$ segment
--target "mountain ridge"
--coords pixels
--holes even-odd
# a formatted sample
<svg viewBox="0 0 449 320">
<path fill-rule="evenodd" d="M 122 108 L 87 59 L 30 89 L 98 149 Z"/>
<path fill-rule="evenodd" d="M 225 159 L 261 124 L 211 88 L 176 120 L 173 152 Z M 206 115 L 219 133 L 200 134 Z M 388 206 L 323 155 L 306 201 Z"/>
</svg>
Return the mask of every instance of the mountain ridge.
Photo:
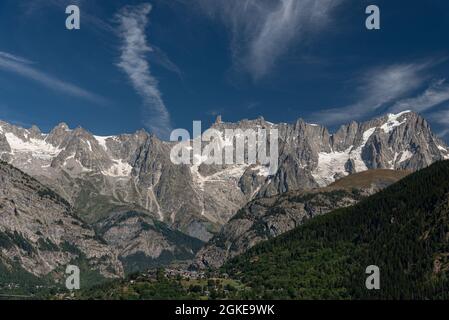
<svg viewBox="0 0 449 320">
<path fill-rule="evenodd" d="M 276 124 L 266 121 L 261 117 L 255 120 L 242 120 L 236 123 L 217 121 L 210 128 L 217 129 L 278 129 L 279 159 L 277 172 L 270 175 L 264 166 L 247 164 L 239 165 L 174 165 L 170 159 L 170 151 L 175 143 L 162 141 L 143 130 L 130 134 L 111 136 L 96 136 L 81 128 L 70 130 L 66 124 L 61 123 L 47 134 L 43 134 L 36 126 L 26 129 L 0 121 L 0 158 L 14 165 L 49 186 L 69 201 L 86 221 L 93 224 L 104 218 L 112 211 L 134 210 L 145 211 L 154 218 L 165 222 L 175 229 L 204 241 L 209 240 L 240 208 L 253 199 L 282 193 L 292 190 L 311 189 L 328 185 L 342 177 L 370 169 L 401 169 L 414 171 L 428 166 L 436 161 L 449 158 L 449 150 L 445 143 L 433 134 L 429 125 L 420 115 L 409 111 L 396 114 L 390 114 L 360 123 L 354 122 L 341 126 L 333 135 L 323 126 L 306 123 L 302 118 L 291 124 L 284 123 Z"/>
</svg>

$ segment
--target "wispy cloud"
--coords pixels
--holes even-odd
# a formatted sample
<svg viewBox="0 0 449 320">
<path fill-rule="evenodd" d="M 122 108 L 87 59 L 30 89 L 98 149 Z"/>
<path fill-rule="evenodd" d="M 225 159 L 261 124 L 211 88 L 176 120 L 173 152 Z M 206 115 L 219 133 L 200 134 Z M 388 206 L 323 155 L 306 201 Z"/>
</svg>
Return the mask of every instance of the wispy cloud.
<svg viewBox="0 0 449 320">
<path fill-rule="evenodd" d="M 422 63 L 398 64 L 373 69 L 364 74 L 358 81 L 360 83 L 355 90 L 355 95 L 359 100 L 351 105 L 327 109 L 312 114 L 309 118 L 314 121 L 330 125 L 339 124 L 345 122 L 349 119 L 357 120 L 367 116 L 404 98 L 422 85 L 428 78 L 423 72 L 433 65 L 426 62 Z"/>
<path fill-rule="evenodd" d="M 81 28 L 89 28 L 89 30 L 96 32 L 101 36 L 108 35 L 115 35 L 116 31 L 115 26 L 107 19 L 101 19 L 101 9 L 96 2 L 83 0 L 34 0 L 31 4 L 29 0 L 22 0 L 25 14 L 29 16 L 41 13 L 47 12 L 50 7 L 58 10 L 61 12 L 65 12 L 65 8 L 69 5 L 75 4 L 79 6 L 81 11 Z M 152 50 L 149 54 L 150 61 L 177 75 L 181 79 L 183 79 L 183 73 L 177 64 L 161 49 L 155 46 L 152 46 Z M 105 40 L 107 43 L 108 39 Z"/>
<path fill-rule="evenodd" d="M 220 17 L 231 32 L 232 40 L 232 53 L 236 67 L 247 69 L 255 79 L 262 77 L 268 73 L 283 54 L 288 50 L 292 43 L 311 35 L 322 29 L 330 20 L 331 12 L 345 0 L 278 0 L 274 1 L 260 0 L 199 0 L 198 2 L 202 10 L 212 17 Z"/>
<path fill-rule="evenodd" d="M 392 112 L 399 112 L 405 110 L 411 110 L 419 112 L 424 112 L 445 102 L 449 100 L 449 84 L 446 83 L 445 79 L 441 79 L 432 83 L 423 93 L 415 97 L 401 100 L 395 103 L 391 109 Z"/>
<path fill-rule="evenodd" d="M 449 135 L 449 108 L 446 108 L 441 110 L 430 113 L 427 117 L 428 119 L 429 120 L 441 126 L 442 129 L 438 132 L 438 135 L 443 138 Z"/>
<path fill-rule="evenodd" d="M 119 23 L 118 33 L 122 41 L 120 62 L 117 64 L 128 76 L 134 88 L 142 98 L 145 106 L 145 125 L 153 132 L 164 138 L 168 137 L 171 130 L 171 125 L 170 116 L 162 98 L 157 79 L 151 73 L 150 66 L 146 59 L 146 55 L 153 50 L 147 40 L 145 30 L 149 22 L 148 17 L 153 7 L 149 4 L 145 3 L 140 5 L 124 7 L 117 15 L 117 19 Z"/>
<path fill-rule="evenodd" d="M 24 58 L 16 56 L 13 55 L 5 52 L 0 51 L 0 59 L 2 59 L 2 58 L 7 60 L 14 61 L 19 63 L 28 64 L 33 64 L 33 62 Z"/>
<path fill-rule="evenodd" d="M 32 64 L 32 62 L 24 58 L 8 53 L 0 51 L 0 70 L 4 70 L 34 81 L 54 91 L 64 94 L 90 101 L 91 102 L 99 104 L 107 104 L 108 102 L 106 99 L 100 96 L 71 83 L 64 81 L 37 69 Z"/>
<path fill-rule="evenodd" d="M 179 79 L 183 80 L 183 73 L 179 66 L 174 63 L 168 56 L 165 52 L 158 47 L 154 46 L 152 46 L 152 50 L 149 54 L 149 57 L 151 61 L 166 69 L 167 70 L 172 72 L 176 74 L 179 78 Z"/>
</svg>

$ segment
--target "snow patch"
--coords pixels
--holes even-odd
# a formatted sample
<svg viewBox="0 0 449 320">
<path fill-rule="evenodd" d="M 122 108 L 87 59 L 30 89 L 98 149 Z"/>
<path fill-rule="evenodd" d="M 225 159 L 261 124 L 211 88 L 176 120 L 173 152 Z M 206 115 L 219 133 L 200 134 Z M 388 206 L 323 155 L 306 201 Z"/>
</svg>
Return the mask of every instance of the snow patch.
<svg viewBox="0 0 449 320">
<path fill-rule="evenodd" d="M 359 147 L 355 148 L 351 146 L 343 152 L 336 152 L 334 151 L 330 153 L 320 152 L 318 155 L 318 167 L 311 173 L 315 180 L 321 187 L 326 186 L 335 181 L 335 175 L 345 176 L 348 175 L 345 166 L 348 160 L 353 160 L 355 165 L 355 171 L 360 172 L 368 170 L 368 169 L 362 158 L 362 150 L 370 138 L 376 130 L 376 127 L 366 130 L 363 134 L 362 141 Z"/>
<path fill-rule="evenodd" d="M 259 165 L 259 166 L 252 168 L 252 171 L 258 171 L 257 175 L 267 177 L 270 175 L 270 171 L 269 167 Z"/>
<path fill-rule="evenodd" d="M 449 158 L 449 150 L 446 148 L 440 145 L 437 145 L 437 148 L 445 154 L 442 155 L 444 160 L 448 160 Z"/>
<path fill-rule="evenodd" d="M 242 177 L 249 165 L 237 165 L 223 170 L 214 174 L 207 178 L 208 181 L 221 181 L 225 182 L 230 180 L 228 179 L 234 179 L 238 180 Z"/>
<path fill-rule="evenodd" d="M 448 150 L 442 146 L 441 145 L 437 145 L 437 148 L 441 151 L 447 152 Z"/>
<path fill-rule="evenodd" d="M 121 159 L 117 159 L 119 160 L 113 160 L 114 164 L 108 169 L 106 170 L 102 170 L 102 174 L 112 177 L 129 177 L 131 174 L 132 170 L 132 166 L 126 162 Z"/>
<path fill-rule="evenodd" d="M 67 166 L 69 160 L 75 159 L 75 153 L 73 154 L 65 159 L 65 160 L 63 164 L 64 167 Z"/>
<path fill-rule="evenodd" d="M 30 153 L 33 158 L 44 160 L 50 160 L 59 154 L 62 150 L 48 143 L 43 140 L 30 138 L 27 142 L 23 140 L 12 133 L 9 132 L 4 134 L 11 148 L 12 154 L 19 153 Z"/>
<path fill-rule="evenodd" d="M 355 170 L 356 172 L 360 172 L 368 170 L 368 169 L 365 163 L 362 158 L 362 150 L 365 146 L 368 141 L 374 133 L 376 130 L 376 128 L 373 128 L 369 129 L 363 133 L 363 140 L 361 145 L 356 149 L 351 151 L 350 154 L 350 159 L 354 160 L 355 166 Z"/>
<path fill-rule="evenodd" d="M 399 160 L 399 163 L 401 163 L 408 160 L 413 157 L 413 153 L 408 150 L 407 150 L 403 152 L 402 152 L 401 156 Z"/>
<path fill-rule="evenodd" d="M 388 121 L 383 125 L 381 127 L 382 130 L 387 133 L 391 133 L 395 128 L 400 126 L 406 122 L 407 120 L 408 119 L 404 119 L 401 123 L 397 120 L 403 115 L 412 112 L 410 111 L 406 111 L 396 114 L 388 114 Z"/>
<path fill-rule="evenodd" d="M 93 152 L 92 146 L 89 140 L 86 140 L 86 142 L 91 153 L 92 152 Z"/>
<path fill-rule="evenodd" d="M 334 174 L 341 173 L 345 175 L 348 175 L 345 168 L 345 165 L 349 158 L 350 152 L 348 148 L 345 152 L 339 152 L 325 153 L 321 152 L 319 153 L 318 166 L 312 173 L 312 175 L 317 183 L 321 186 L 325 186 L 330 184 L 335 181 Z"/>
</svg>

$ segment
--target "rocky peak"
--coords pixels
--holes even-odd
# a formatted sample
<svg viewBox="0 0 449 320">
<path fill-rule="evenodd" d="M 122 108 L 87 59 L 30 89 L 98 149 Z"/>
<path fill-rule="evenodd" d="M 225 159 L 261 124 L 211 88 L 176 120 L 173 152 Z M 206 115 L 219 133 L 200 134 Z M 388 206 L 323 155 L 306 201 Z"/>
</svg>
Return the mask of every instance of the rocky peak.
<svg viewBox="0 0 449 320">
<path fill-rule="evenodd" d="M 37 138 L 41 138 L 42 137 L 42 133 L 40 129 L 36 125 L 32 125 L 32 127 L 28 130 L 29 132 L 31 137 L 37 139 Z"/>
<path fill-rule="evenodd" d="M 66 123 L 61 123 L 56 126 L 56 127 L 52 129 L 48 136 L 47 135 L 46 141 L 56 147 L 60 146 L 66 138 L 70 133 L 70 129 Z"/>
</svg>

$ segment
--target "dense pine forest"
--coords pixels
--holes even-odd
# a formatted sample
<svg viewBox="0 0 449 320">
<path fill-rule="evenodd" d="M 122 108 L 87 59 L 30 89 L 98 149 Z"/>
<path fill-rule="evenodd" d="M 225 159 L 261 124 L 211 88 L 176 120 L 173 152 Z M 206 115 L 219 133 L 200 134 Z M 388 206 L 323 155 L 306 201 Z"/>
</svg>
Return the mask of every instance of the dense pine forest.
<svg viewBox="0 0 449 320">
<path fill-rule="evenodd" d="M 406 178 L 373 196 L 352 207 L 338 210 L 311 220 L 304 225 L 282 236 L 257 246 L 245 254 L 230 261 L 222 270 L 234 277 L 253 289 L 242 293 L 245 298 L 308 299 L 448 299 L 449 285 L 447 274 L 449 263 L 449 161 L 437 163 Z M 367 276 L 366 267 L 370 265 L 377 265 L 380 269 L 380 290 L 367 290 L 365 284 Z"/>
</svg>

